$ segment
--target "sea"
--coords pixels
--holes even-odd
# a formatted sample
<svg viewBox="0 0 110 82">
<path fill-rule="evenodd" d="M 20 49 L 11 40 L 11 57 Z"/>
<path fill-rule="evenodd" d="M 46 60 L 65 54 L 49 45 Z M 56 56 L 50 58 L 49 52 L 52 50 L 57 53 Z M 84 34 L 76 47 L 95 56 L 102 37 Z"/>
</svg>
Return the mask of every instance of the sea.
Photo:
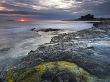
<svg viewBox="0 0 110 82">
<path fill-rule="evenodd" d="M 56 21 L 50 20 L 52 21 L 48 20 L 40 21 L 36 20 L 38 21 L 24 22 L 14 21 L 10 21 L 0 22 L 0 65 L 2 65 L 7 62 L 12 60 L 13 59 L 14 59 L 26 56 L 31 50 L 35 50 L 41 45 L 47 43 L 49 43 L 52 37 L 56 36 L 61 33 L 64 33 L 73 32 L 89 28 L 93 27 L 93 24 L 88 22 L 80 21 Z M 49 32 L 38 31 L 34 31 L 30 30 L 32 29 L 35 28 L 37 30 L 50 28 L 55 29 L 60 29 L 64 31 L 53 32 L 49 31 Z"/>
</svg>

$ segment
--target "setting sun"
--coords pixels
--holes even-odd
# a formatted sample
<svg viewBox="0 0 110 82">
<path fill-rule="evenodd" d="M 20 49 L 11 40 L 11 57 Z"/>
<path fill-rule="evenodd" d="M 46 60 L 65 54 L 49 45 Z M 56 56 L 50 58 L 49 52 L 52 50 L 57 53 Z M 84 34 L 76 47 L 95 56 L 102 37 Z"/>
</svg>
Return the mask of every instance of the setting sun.
<svg viewBox="0 0 110 82">
<path fill-rule="evenodd" d="M 20 17 L 22 18 L 17 18 L 16 21 L 21 22 L 28 22 L 32 20 L 30 18 L 26 18 Z"/>
<path fill-rule="evenodd" d="M 3 7 L 3 4 L 0 4 L 0 11 L 5 10 L 5 7 Z"/>
<path fill-rule="evenodd" d="M 5 10 L 5 8 L 4 7 L 0 7 L 0 10 Z"/>
</svg>

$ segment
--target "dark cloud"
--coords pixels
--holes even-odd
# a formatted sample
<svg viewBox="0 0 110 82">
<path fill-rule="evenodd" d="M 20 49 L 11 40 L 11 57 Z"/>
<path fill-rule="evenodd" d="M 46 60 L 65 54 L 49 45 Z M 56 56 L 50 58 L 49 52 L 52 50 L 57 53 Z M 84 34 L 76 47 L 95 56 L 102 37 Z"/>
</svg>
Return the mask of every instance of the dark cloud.
<svg viewBox="0 0 110 82">
<path fill-rule="evenodd" d="M 3 14 L 15 14 L 26 15 L 30 15 L 30 16 L 34 15 L 33 17 L 49 19 L 63 19 L 76 18 L 82 15 L 88 14 L 89 13 L 93 14 L 98 17 L 110 17 L 110 10 L 109 12 L 110 4 L 110 0 L 0 0 L 0 11 L 1 9 L 0 13 Z"/>
<path fill-rule="evenodd" d="M 93 10 L 96 15 L 100 17 L 102 16 L 103 17 L 110 17 L 110 1 L 107 1 L 107 2 L 103 4 L 96 7 L 96 9 L 94 6 L 94 10 Z"/>
</svg>

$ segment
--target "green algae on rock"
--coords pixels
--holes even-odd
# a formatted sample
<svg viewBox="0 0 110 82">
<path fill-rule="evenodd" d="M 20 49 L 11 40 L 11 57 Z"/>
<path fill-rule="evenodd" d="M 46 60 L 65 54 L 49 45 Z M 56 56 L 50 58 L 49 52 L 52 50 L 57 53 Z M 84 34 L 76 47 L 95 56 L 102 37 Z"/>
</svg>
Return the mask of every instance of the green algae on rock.
<svg viewBox="0 0 110 82">
<path fill-rule="evenodd" d="M 7 75 L 7 82 L 72 82 L 70 81 L 79 82 L 96 82 L 98 81 L 96 77 L 90 74 L 86 71 L 78 66 L 76 64 L 64 61 L 58 61 L 54 62 L 50 62 L 41 64 L 33 68 L 24 69 L 16 71 L 12 72 L 14 71 L 9 71 Z"/>
</svg>

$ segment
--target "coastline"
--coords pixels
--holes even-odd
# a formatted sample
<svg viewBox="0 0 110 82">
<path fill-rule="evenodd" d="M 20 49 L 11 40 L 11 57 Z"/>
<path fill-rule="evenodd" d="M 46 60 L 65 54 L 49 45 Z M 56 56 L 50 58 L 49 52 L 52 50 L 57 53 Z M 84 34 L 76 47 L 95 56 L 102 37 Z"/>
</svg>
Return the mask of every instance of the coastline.
<svg viewBox="0 0 110 82">
<path fill-rule="evenodd" d="M 82 68 L 81 69 L 84 70 L 87 75 L 85 79 L 87 82 L 109 82 L 110 80 L 109 78 L 110 74 L 109 75 L 110 67 L 110 62 L 109 64 L 110 58 L 109 54 L 110 46 L 109 47 L 110 39 L 110 25 L 106 25 L 100 24 L 98 23 L 97 27 L 87 28 L 89 29 L 84 29 L 79 31 L 67 33 L 64 33 L 56 35 L 51 39 L 50 43 L 46 43 L 42 45 L 41 45 L 35 50 L 30 51 L 27 56 L 24 57 L 17 60 L 16 61 L 10 68 L 9 71 L 8 69 L 3 75 L 5 76 L 1 76 L 6 80 L 8 76 L 9 78 L 11 72 L 11 75 L 16 74 L 18 74 L 20 77 L 12 76 L 17 80 L 19 78 L 18 82 L 20 81 L 23 82 L 19 79 L 22 79 L 21 75 L 26 76 L 26 72 L 29 72 L 29 68 L 32 72 L 33 70 L 33 68 L 38 67 L 38 66 L 43 64 L 45 67 L 45 63 L 47 63 L 48 67 L 52 65 L 48 63 L 52 63 L 59 62 L 62 67 L 62 63 L 61 62 L 69 63 L 71 66 L 71 64 L 75 65 L 74 64 L 78 66 L 78 69 Z M 58 69 L 54 68 L 55 70 L 50 71 L 52 72 L 52 73 L 58 70 L 61 70 L 60 67 Z M 79 73 L 80 74 L 78 77 L 80 80 L 85 80 L 83 79 L 81 79 L 79 76 L 83 77 L 84 76 Z M 76 75 L 74 78 L 75 79 L 77 78 L 77 72 Z M 92 78 L 92 81 L 91 79 L 87 80 L 87 78 Z M 67 67 L 68 71 L 67 72 L 71 69 Z M 105 43 L 109 43 L 107 44 L 105 46 Z M 56 67 L 57 67 L 57 65 L 53 66 Z M 10 69 L 13 70 L 10 72 Z M 81 72 L 81 70 L 76 70 L 79 71 Z M 73 67 L 73 71 L 75 71 L 74 69 Z M 35 72 L 36 74 L 39 72 Z M 14 80 L 11 82 L 15 82 Z M 63 69 L 65 67 L 64 65 Z M 9 75 L 6 74 L 9 73 Z M 24 82 L 26 82 L 26 81 L 22 81 Z M 66 71 L 65 69 L 64 71 Z M 89 73 L 89 77 L 88 75 Z M 8 82 L 10 82 L 9 80 Z M 105 27 L 107 28 L 104 28 Z M 48 72 L 47 73 L 48 75 Z M 31 80 L 31 77 L 30 78 Z"/>
<path fill-rule="evenodd" d="M 109 73 L 110 69 L 110 65 L 109 60 L 110 62 L 109 56 L 110 58 L 109 54 L 110 46 L 108 45 L 106 45 L 100 44 L 100 41 L 110 41 L 110 37 L 109 30 L 110 32 L 110 27 L 109 25 L 104 28 L 100 26 L 82 30 L 74 33 L 62 34 L 59 35 L 52 38 L 50 44 L 41 45 L 39 48 L 34 51 L 30 51 L 27 56 L 21 59 L 17 64 L 17 67 L 15 64 L 14 69 L 16 74 L 16 70 L 24 69 L 29 68 L 31 68 L 40 64 L 47 62 L 64 61 L 66 61 L 77 64 L 80 67 L 84 69 L 92 75 L 96 76 L 96 77 L 100 78 L 100 80 L 96 82 L 102 82 L 106 81 L 108 82 L 110 81 L 109 77 L 110 75 Z M 104 58 L 105 60 L 102 59 Z M 88 80 L 87 82 L 89 82 Z"/>
</svg>

